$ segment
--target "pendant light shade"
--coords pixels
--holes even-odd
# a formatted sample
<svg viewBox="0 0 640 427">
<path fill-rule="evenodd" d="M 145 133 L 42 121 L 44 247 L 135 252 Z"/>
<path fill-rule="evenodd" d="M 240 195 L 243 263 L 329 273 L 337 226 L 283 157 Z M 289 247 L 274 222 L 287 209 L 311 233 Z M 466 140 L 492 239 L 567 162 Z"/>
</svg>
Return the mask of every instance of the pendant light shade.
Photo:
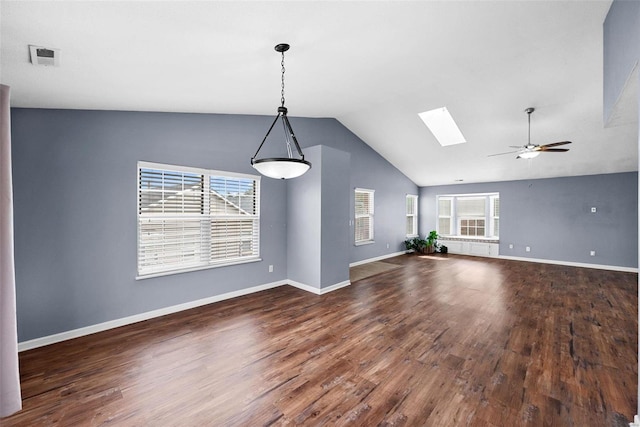
<svg viewBox="0 0 640 427">
<path fill-rule="evenodd" d="M 311 167 L 311 163 L 305 160 L 301 149 L 299 145 L 287 116 L 288 109 L 285 107 L 284 88 L 284 52 L 289 49 L 289 44 L 279 44 L 275 46 L 275 50 L 281 53 L 282 57 L 281 62 L 281 105 L 278 109 L 278 113 L 253 157 L 251 159 L 252 166 L 261 174 L 268 177 L 278 179 L 289 179 L 299 177 L 308 171 Z M 281 121 L 284 131 L 286 149 L 288 157 L 280 157 L 257 159 L 258 155 L 272 130 L 278 121 Z M 292 142 L 300 158 L 293 157 Z"/>
<path fill-rule="evenodd" d="M 253 167 L 260 173 L 265 176 L 278 179 L 289 179 L 299 177 L 308 171 L 311 166 L 310 162 L 300 159 L 278 158 L 265 158 L 267 159 L 254 160 Z"/>
</svg>

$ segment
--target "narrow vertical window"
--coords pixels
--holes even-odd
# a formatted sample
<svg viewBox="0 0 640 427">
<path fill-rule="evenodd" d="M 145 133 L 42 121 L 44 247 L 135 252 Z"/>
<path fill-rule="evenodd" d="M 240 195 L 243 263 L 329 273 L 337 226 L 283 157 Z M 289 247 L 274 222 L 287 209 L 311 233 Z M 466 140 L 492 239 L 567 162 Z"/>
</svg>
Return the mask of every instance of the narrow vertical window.
<svg viewBox="0 0 640 427">
<path fill-rule="evenodd" d="M 416 237 L 418 234 L 418 195 L 406 195 L 406 237 Z"/>
<path fill-rule="evenodd" d="M 375 242 L 374 241 L 374 190 L 361 189 L 357 188 L 355 191 L 355 243 L 357 245 Z"/>
<path fill-rule="evenodd" d="M 451 224 L 452 226 L 452 222 L 453 208 L 452 210 L 453 199 L 449 197 L 438 197 L 438 219 L 437 230 L 440 235 L 449 235 L 453 234 Z"/>
<path fill-rule="evenodd" d="M 499 233 L 500 201 L 498 194 L 490 197 L 491 207 L 491 222 L 492 226 L 491 231 L 491 237 L 499 237 Z"/>
</svg>

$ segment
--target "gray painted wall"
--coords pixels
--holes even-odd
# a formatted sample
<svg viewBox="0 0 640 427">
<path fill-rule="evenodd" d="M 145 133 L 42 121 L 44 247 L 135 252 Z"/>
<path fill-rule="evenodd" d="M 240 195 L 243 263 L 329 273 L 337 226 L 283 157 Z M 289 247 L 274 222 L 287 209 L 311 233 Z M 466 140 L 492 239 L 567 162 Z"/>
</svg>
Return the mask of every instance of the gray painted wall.
<svg viewBox="0 0 640 427">
<path fill-rule="evenodd" d="M 310 122 L 308 127 L 300 130 L 294 121 L 292 125 L 301 142 L 310 140 L 312 135 L 322 134 L 328 136 L 320 144 L 350 153 L 350 167 L 351 171 L 349 184 L 351 188 L 350 201 L 350 217 L 352 221 L 355 216 L 354 189 L 359 187 L 375 190 L 375 214 L 374 225 L 375 243 L 361 246 L 354 246 L 354 235 L 353 220 L 349 229 L 350 241 L 350 263 L 360 261 L 404 250 L 406 209 L 405 200 L 406 194 L 418 194 L 418 187 L 410 180 L 381 156 L 370 148 L 359 138 L 334 119 L 328 122 L 314 121 Z"/>
<path fill-rule="evenodd" d="M 98 111 L 27 109 L 13 108 L 12 113 L 13 166 L 18 330 L 20 342 L 280 280 L 287 279 L 287 183 L 262 177 L 261 236 L 261 262 L 198 271 L 136 281 L 136 163 L 140 160 L 254 174 L 249 161 L 274 117 L 256 116 Z M 325 145 L 349 153 L 351 158 L 349 179 L 343 183 L 351 194 L 355 185 L 376 189 L 377 236 L 392 243 L 402 242 L 404 234 L 404 193 L 418 187 L 334 119 L 313 119 L 292 117 L 292 125 L 303 147 Z M 350 246 L 348 262 L 393 252 L 398 248 L 377 244 L 363 249 Z M 267 144 L 265 154 L 270 155 L 277 144 Z M 268 273 L 268 265 L 274 265 L 274 273 Z M 353 217 L 352 195 L 349 215 Z"/>
<path fill-rule="evenodd" d="M 287 182 L 287 214 L 288 278 L 295 281 L 320 289 L 349 280 L 349 255 L 350 251 L 349 228 L 349 201 L 351 193 L 348 186 L 350 173 L 350 157 L 349 153 L 325 146 L 315 146 L 305 149 L 305 158 L 313 163 L 312 169 L 301 177 Z"/>
<path fill-rule="evenodd" d="M 426 187 L 420 189 L 420 219 L 421 229 L 435 229 L 436 219 L 436 196 L 442 194 L 454 194 L 500 192 L 500 255 L 626 267 L 638 267 L 638 174 L 628 173 L 489 183 Z M 596 250 L 596 257 L 589 256 L 590 250 Z M 597 207 L 597 213 L 591 213 L 591 207 Z M 525 252 L 525 246 L 531 246 L 531 252 Z M 513 244 L 514 248 L 509 250 L 509 244 Z"/>
<path fill-rule="evenodd" d="M 321 287 L 325 288 L 349 280 L 349 257 L 351 241 L 349 231 L 349 212 L 351 192 L 347 184 L 350 177 L 350 157 L 349 153 L 328 147 L 322 147 L 322 163 L 321 210 L 322 214 L 321 223 Z"/>
<path fill-rule="evenodd" d="M 624 0 L 615 0 L 611 5 L 603 26 L 604 44 L 603 56 L 604 66 L 604 103 L 603 108 L 605 123 L 607 123 L 616 102 L 622 93 L 624 86 L 640 56 L 640 2 L 636 0 L 632 1 Z"/>
<path fill-rule="evenodd" d="M 288 192 L 287 209 L 287 216 L 288 278 L 295 281 L 320 289 L 321 285 L 321 228 L 322 214 L 321 209 L 322 157 L 321 146 L 315 146 L 304 150 L 305 158 L 312 163 L 312 168 L 304 175 L 298 178 L 287 181 Z"/>
</svg>

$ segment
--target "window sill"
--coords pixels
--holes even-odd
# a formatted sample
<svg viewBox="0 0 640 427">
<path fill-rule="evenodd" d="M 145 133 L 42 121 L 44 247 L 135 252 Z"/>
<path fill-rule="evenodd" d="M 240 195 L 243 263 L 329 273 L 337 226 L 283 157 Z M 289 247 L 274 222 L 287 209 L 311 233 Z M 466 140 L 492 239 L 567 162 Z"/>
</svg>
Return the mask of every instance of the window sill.
<svg viewBox="0 0 640 427">
<path fill-rule="evenodd" d="M 367 241 L 355 242 L 354 246 L 359 246 L 371 244 L 373 244 L 376 242 L 373 240 L 369 240 Z"/>
<path fill-rule="evenodd" d="M 490 243 L 499 243 L 499 238 L 493 237 L 466 236 L 439 236 L 438 241 L 444 240 L 457 241 L 477 242 Z"/>
<path fill-rule="evenodd" d="M 262 261 L 262 258 L 258 257 L 256 258 L 244 259 L 226 263 L 214 264 L 208 265 L 169 271 L 163 271 L 155 273 L 151 273 L 142 275 L 137 275 L 134 280 L 141 280 L 158 277 L 178 274 L 209 269 L 230 266 L 243 264 Z"/>
</svg>

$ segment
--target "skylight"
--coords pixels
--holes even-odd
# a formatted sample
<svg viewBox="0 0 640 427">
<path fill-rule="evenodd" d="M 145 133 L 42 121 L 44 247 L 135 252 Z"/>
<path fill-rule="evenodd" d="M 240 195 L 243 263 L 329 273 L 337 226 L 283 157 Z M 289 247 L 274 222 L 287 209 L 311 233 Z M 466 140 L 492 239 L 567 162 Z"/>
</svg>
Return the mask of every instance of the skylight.
<svg viewBox="0 0 640 427">
<path fill-rule="evenodd" d="M 442 107 L 436 109 L 424 112 L 418 114 L 419 116 L 435 137 L 442 146 L 446 146 L 458 144 L 467 142 L 446 107 Z"/>
</svg>

